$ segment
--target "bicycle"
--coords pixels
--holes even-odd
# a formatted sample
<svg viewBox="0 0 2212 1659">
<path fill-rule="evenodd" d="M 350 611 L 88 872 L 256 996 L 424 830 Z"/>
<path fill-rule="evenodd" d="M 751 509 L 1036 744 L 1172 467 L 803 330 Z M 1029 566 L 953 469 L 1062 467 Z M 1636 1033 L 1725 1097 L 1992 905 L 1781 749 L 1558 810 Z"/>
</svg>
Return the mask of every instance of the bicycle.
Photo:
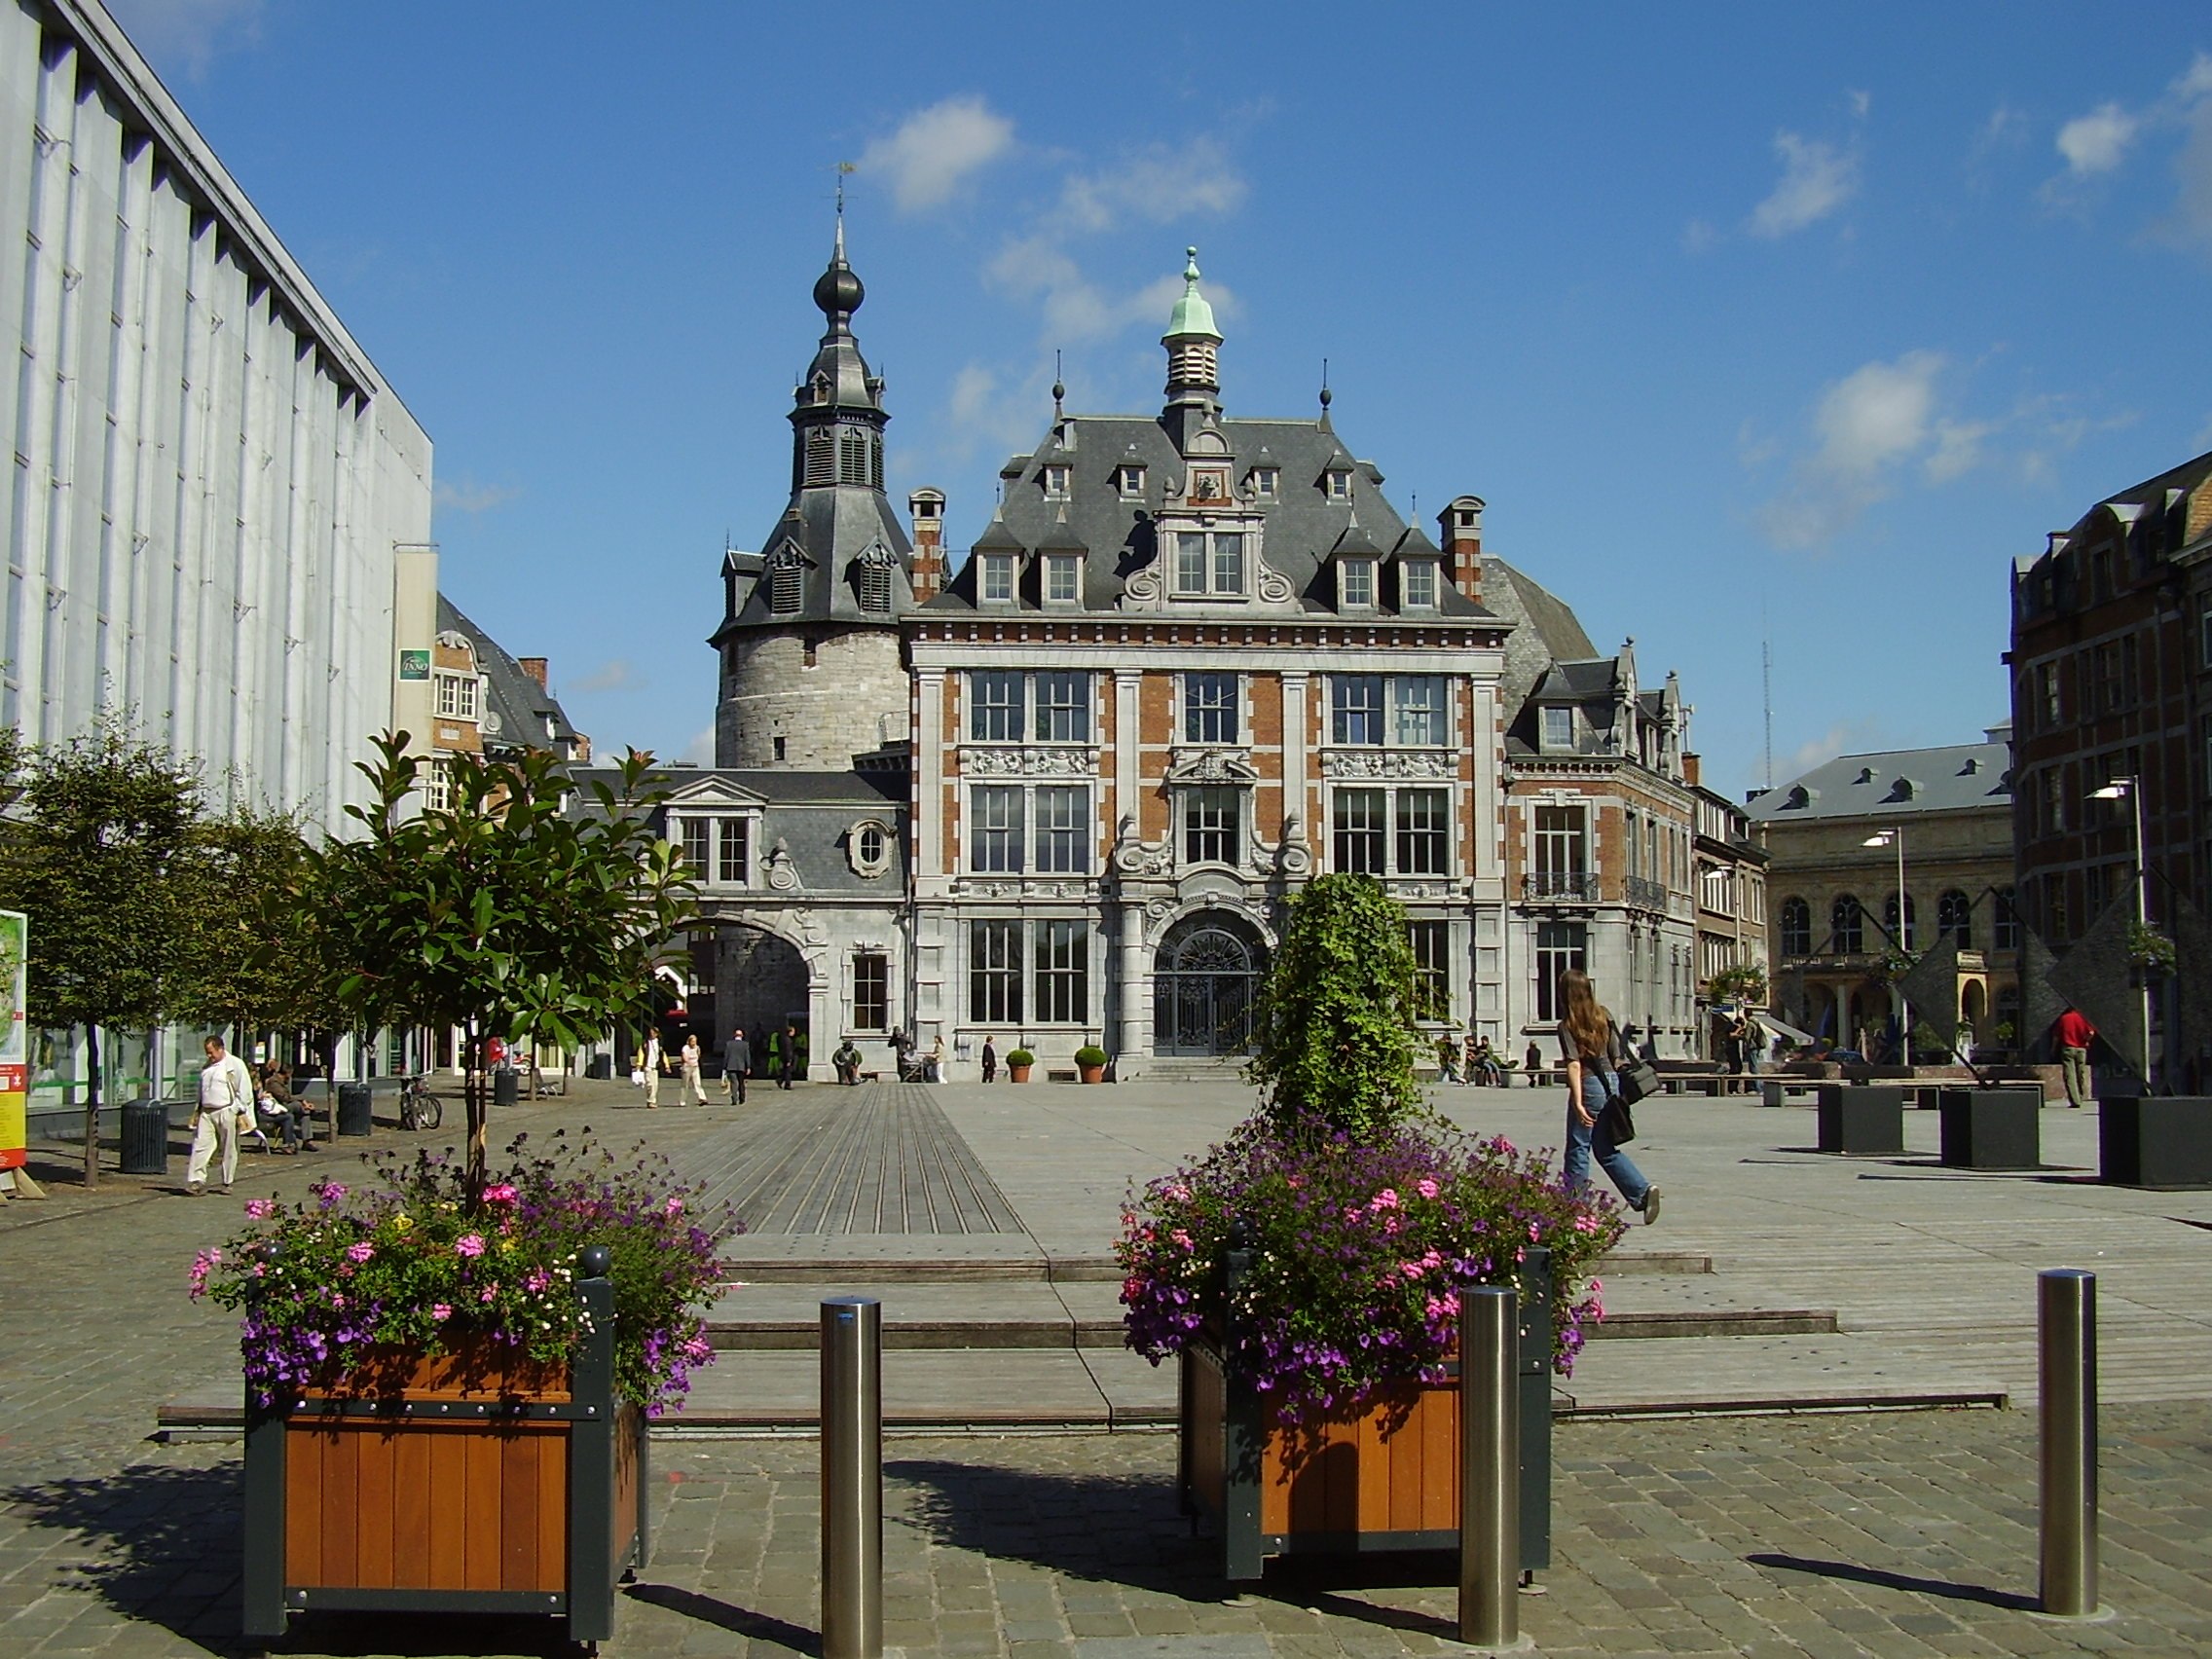
<svg viewBox="0 0 2212 1659">
<path fill-rule="evenodd" d="M 442 1122 L 442 1105 L 440 1099 L 427 1087 L 429 1073 L 411 1076 L 402 1087 L 399 1103 L 399 1120 L 402 1127 L 409 1130 L 437 1129 Z"/>
</svg>

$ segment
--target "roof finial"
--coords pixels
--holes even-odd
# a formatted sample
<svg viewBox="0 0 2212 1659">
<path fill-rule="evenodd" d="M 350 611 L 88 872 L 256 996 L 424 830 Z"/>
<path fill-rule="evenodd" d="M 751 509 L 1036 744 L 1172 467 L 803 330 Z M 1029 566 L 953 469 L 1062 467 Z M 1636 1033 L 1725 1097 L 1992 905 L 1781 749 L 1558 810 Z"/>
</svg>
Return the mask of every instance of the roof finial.
<svg viewBox="0 0 2212 1659">
<path fill-rule="evenodd" d="M 1055 379 L 1051 388 L 1054 405 L 1054 418 L 1056 423 L 1062 419 L 1065 388 L 1062 378 L 1062 352 L 1055 349 Z"/>
<path fill-rule="evenodd" d="M 833 263 L 843 263 L 845 259 L 843 225 L 844 192 L 844 181 L 846 176 L 857 171 L 857 164 L 841 161 L 836 166 L 835 209 L 835 236 L 833 255 Z"/>
<path fill-rule="evenodd" d="M 1329 371 L 1329 359 L 1324 356 L 1321 365 L 1321 385 L 1319 394 L 1319 400 L 1323 420 L 1327 420 L 1327 413 L 1333 400 L 1333 394 L 1328 385 Z"/>
</svg>

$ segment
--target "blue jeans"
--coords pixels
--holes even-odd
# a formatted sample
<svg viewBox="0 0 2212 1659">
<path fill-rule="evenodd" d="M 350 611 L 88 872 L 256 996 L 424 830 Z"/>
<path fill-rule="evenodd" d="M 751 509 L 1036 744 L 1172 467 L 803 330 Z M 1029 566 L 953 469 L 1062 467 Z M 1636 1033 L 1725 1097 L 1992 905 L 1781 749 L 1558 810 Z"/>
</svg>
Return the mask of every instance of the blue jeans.
<svg viewBox="0 0 2212 1659">
<path fill-rule="evenodd" d="M 1570 1190 L 1579 1191 L 1588 1187 L 1593 1154 L 1631 1209 L 1641 1211 L 1650 1184 L 1630 1158 L 1613 1141 L 1604 1125 L 1603 1113 L 1610 1089 L 1618 1086 L 1614 1075 L 1585 1063 L 1582 1069 L 1583 1107 L 1595 1122 L 1585 1126 L 1570 1107 L 1567 1113 L 1567 1139 L 1564 1162 L 1565 1181 Z"/>
</svg>

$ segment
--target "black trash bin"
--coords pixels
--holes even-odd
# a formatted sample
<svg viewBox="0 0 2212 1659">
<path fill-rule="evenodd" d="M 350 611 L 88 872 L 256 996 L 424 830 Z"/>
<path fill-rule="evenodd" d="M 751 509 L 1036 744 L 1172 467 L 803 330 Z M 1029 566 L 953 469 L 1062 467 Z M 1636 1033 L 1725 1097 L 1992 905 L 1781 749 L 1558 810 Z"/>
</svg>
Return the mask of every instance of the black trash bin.
<svg viewBox="0 0 2212 1659">
<path fill-rule="evenodd" d="M 128 1101 L 120 1108 L 121 1171 L 129 1175 L 166 1175 L 168 1171 L 168 1116 L 166 1103 L 152 1098 Z"/>
<path fill-rule="evenodd" d="M 519 1099 L 519 1072 L 511 1067 L 503 1067 L 494 1072 L 493 1105 L 499 1107 L 508 1107 L 516 1105 Z"/>
<path fill-rule="evenodd" d="M 602 1053 L 593 1056 L 587 1063 L 585 1077 L 595 1080 L 610 1080 L 612 1076 L 612 1055 Z"/>
<path fill-rule="evenodd" d="M 338 1091 L 338 1119 L 335 1132 L 341 1136 L 369 1136 L 372 1131 L 371 1090 L 366 1083 L 341 1083 Z"/>
</svg>

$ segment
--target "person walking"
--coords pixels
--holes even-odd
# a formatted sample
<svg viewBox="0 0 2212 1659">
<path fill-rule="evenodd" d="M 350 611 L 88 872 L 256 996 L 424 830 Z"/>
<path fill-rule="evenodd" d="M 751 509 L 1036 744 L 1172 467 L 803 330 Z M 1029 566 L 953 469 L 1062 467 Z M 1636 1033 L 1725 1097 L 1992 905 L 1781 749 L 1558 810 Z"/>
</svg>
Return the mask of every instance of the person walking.
<svg viewBox="0 0 2212 1659">
<path fill-rule="evenodd" d="M 982 1081 L 987 1085 L 995 1082 L 998 1066 L 998 1057 L 992 1038 L 987 1035 L 983 1041 L 980 1052 L 980 1058 Z"/>
<path fill-rule="evenodd" d="M 926 1062 L 926 1081 L 933 1083 L 944 1082 L 945 1045 L 940 1032 L 934 1038 Z"/>
<path fill-rule="evenodd" d="M 1587 1189 L 1593 1156 L 1616 1186 L 1628 1207 L 1642 1214 L 1646 1226 L 1658 1220 L 1661 1195 L 1613 1140 L 1604 1110 L 1618 1094 L 1618 1069 L 1624 1055 L 1620 1037 L 1607 1011 L 1596 1003 L 1590 979 L 1582 971 L 1569 969 L 1559 979 L 1560 1001 L 1566 1011 L 1557 1029 L 1567 1081 L 1568 1105 L 1563 1176 L 1570 1191 Z"/>
<path fill-rule="evenodd" d="M 738 1105 L 745 1105 L 747 1082 L 753 1067 L 752 1050 L 744 1026 L 736 1026 L 723 1051 L 723 1079 L 726 1094 Z"/>
<path fill-rule="evenodd" d="M 708 1103 L 702 1081 L 703 1052 L 696 1032 L 688 1032 L 681 1052 L 681 1070 L 688 1104 L 703 1107 Z"/>
<path fill-rule="evenodd" d="M 210 1161 L 219 1155 L 219 1191 L 227 1194 L 235 1181 L 240 1116 L 254 1112 L 255 1086 L 243 1061 L 227 1052 L 222 1038 L 210 1035 L 204 1041 L 205 1063 L 200 1077 L 199 1104 L 193 1119 L 194 1138 L 189 1156 L 185 1192 L 198 1197 L 205 1191 Z"/>
<path fill-rule="evenodd" d="M 788 1022 L 777 1041 L 776 1061 L 779 1088 L 792 1089 L 800 1064 L 800 1037 L 794 1022 Z"/>
<path fill-rule="evenodd" d="M 2089 1063 L 2089 1051 L 2099 1032 L 2092 1022 L 2077 1009 L 2069 1006 L 2056 1020 L 2055 1029 L 2060 1051 L 2063 1083 L 2069 1107 L 2080 1109 L 2094 1092 Z"/>
<path fill-rule="evenodd" d="M 648 1033 L 645 1046 L 644 1066 L 646 1094 L 646 1110 L 657 1109 L 659 1081 L 665 1065 L 658 1029 Z"/>
</svg>

